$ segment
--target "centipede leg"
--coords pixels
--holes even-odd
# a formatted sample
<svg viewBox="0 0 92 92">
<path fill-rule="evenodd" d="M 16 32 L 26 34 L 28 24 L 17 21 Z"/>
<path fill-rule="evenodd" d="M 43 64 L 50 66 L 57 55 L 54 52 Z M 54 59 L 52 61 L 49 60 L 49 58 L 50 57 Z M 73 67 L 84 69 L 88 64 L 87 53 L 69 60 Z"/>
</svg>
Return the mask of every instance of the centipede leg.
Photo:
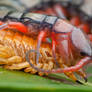
<svg viewBox="0 0 92 92">
<path fill-rule="evenodd" d="M 85 81 L 86 83 L 87 81 L 87 77 L 84 71 L 83 70 L 83 69 L 80 70 L 75 72 L 82 77 Z"/>
<path fill-rule="evenodd" d="M 83 83 L 79 81 L 76 77 L 73 72 L 65 72 L 64 74 L 69 78 L 76 82 L 80 84 L 84 84 Z M 59 66 L 63 69 L 69 67 L 65 65 L 66 64 L 62 64 Z"/>
<path fill-rule="evenodd" d="M 26 60 L 29 63 L 31 67 L 38 71 L 38 72 L 48 73 L 49 74 L 49 73 L 58 73 L 58 70 L 45 70 L 45 69 L 41 69 L 41 68 L 36 67 L 34 64 L 31 63 L 30 59 L 29 59 L 29 53 L 31 53 L 32 52 L 32 50 L 30 50 L 26 53 Z M 70 70 L 69 72 L 62 72 L 62 73 L 65 73 L 65 75 L 67 75 L 68 77 L 77 82 L 77 83 L 79 83 L 79 84 L 84 84 L 80 82 L 79 80 L 77 80 L 77 79 L 74 75 Z M 62 70 L 67 69 L 68 67 L 66 68 L 65 65 L 64 66 L 60 66 L 61 68 L 64 68 L 64 69 L 62 69 Z M 59 71 L 59 72 L 61 72 Z M 63 64 L 62 65 L 63 65 Z M 61 69 L 60 69 L 61 70 Z"/>
<path fill-rule="evenodd" d="M 65 74 L 65 75 L 74 81 L 80 84 L 84 84 L 83 83 L 79 81 L 73 73 L 74 72 L 68 72 L 63 74 Z"/>
<path fill-rule="evenodd" d="M 0 64 L 4 64 L 3 65 L 5 64 L 10 65 L 16 63 L 16 64 L 22 62 L 22 58 L 18 56 L 14 56 L 7 59 L 3 58 L 0 57 Z"/>
<path fill-rule="evenodd" d="M 68 67 L 63 69 L 59 68 L 60 69 L 54 69 L 50 71 L 51 70 L 48 70 L 40 69 L 36 67 L 30 62 L 29 57 L 28 57 L 30 52 L 32 52 L 30 49 L 26 54 L 26 59 L 27 61 L 31 66 L 32 67 L 38 71 L 46 73 L 62 73 L 71 72 L 75 72 L 79 70 L 84 66 L 87 64 L 92 62 L 92 58 L 90 57 L 86 57 L 82 59 L 74 66 Z"/>
<path fill-rule="evenodd" d="M 9 65 L 4 65 L 5 70 L 6 69 L 13 70 L 20 70 L 24 68 L 29 67 L 29 63 L 27 62 L 21 62 L 23 63 Z"/>
<path fill-rule="evenodd" d="M 55 51 L 56 44 L 54 35 L 56 34 L 52 33 L 52 55 L 54 59 L 57 66 L 59 67 L 58 60 L 57 62 Z"/>
<path fill-rule="evenodd" d="M 70 72 L 74 72 L 79 70 L 85 65 L 92 62 L 92 58 L 90 57 L 86 57 L 82 59 L 74 66 L 69 67 L 62 70 L 60 69 L 54 70 L 54 69 L 50 72 L 53 73 L 61 73 Z"/>
<path fill-rule="evenodd" d="M 37 52 L 39 52 L 39 50 L 41 43 L 45 36 L 47 31 L 46 30 L 44 31 L 40 31 L 40 32 L 38 36 L 37 48 Z M 36 64 L 40 63 L 39 62 L 38 59 L 39 61 L 39 53 L 37 53 L 36 60 Z"/>
</svg>

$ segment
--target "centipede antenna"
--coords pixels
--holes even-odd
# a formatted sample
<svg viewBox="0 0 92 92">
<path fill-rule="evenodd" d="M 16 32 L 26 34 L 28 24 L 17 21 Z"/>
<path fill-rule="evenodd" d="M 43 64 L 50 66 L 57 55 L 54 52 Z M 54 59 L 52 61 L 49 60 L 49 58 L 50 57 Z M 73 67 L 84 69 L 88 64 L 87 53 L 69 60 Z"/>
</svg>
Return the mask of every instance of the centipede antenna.
<svg viewBox="0 0 92 92">
<path fill-rule="evenodd" d="M 30 66 L 39 72 L 49 73 L 51 71 L 47 70 L 41 69 L 34 66 L 34 64 L 32 64 L 29 58 L 29 54 L 33 52 L 40 53 L 38 51 L 34 50 L 29 50 L 26 54 L 26 60 L 30 65 Z"/>
</svg>

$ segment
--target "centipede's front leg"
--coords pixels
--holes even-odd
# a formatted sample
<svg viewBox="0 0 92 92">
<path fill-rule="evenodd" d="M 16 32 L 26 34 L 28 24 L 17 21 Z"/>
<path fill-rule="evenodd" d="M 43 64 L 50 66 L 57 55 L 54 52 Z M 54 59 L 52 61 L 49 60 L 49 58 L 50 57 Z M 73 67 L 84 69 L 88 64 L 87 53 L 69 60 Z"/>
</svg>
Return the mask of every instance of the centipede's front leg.
<svg viewBox="0 0 92 92">
<path fill-rule="evenodd" d="M 55 34 L 56 33 L 52 32 L 52 57 L 53 57 L 55 62 L 58 67 L 60 67 L 60 66 L 57 60 L 56 55 L 56 43 L 55 38 Z"/>
<path fill-rule="evenodd" d="M 46 34 L 48 30 L 46 29 L 42 30 L 41 30 L 38 36 L 37 47 L 37 53 L 38 51 L 36 58 L 36 62 L 38 65 L 39 61 L 39 49 L 41 44 L 43 40 L 46 36 Z"/>
<path fill-rule="evenodd" d="M 82 77 L 85 81 L 86 83 L 87 81 L 87 76 L 83 70 L 84 69 L 79 69 L 81 70 L 76 71 L 77 74 Z"/>
</svg>

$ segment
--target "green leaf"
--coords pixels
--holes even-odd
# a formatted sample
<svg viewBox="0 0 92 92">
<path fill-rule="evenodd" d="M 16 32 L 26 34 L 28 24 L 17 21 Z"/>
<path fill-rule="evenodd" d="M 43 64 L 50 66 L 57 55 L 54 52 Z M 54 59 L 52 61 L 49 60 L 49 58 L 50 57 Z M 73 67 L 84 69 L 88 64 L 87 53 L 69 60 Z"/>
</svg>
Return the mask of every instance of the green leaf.
<svg viewBox="0 0 92 92">
<path fill-rule="evenodd" d="M 55 74 L 52 76 L 57 77 L 61 78 L 61 81 L 59 81 L 53 80 L 47 77 L 41 77 L 37 75 L 32 75 L 28 73 L 25 73 L 21 71 L 11 71 L 0 68 L 0 92 L 68 92 L 66 91 L 70 92 L 74 91 L 76 92 L 80 91 L 78 92 L 92 92 L 92 86 L 91 81 L 92 83 L 92 77 L 89 77 L 89 83 L 85 84 L 86 85 L 81 85 L 77 84 L 74 82 L 73 82 L 64 76 L 63 74 L 59 75 L 55 75 Z M 50 75 L 51 78 L 52 75 Z"/>
</svg>

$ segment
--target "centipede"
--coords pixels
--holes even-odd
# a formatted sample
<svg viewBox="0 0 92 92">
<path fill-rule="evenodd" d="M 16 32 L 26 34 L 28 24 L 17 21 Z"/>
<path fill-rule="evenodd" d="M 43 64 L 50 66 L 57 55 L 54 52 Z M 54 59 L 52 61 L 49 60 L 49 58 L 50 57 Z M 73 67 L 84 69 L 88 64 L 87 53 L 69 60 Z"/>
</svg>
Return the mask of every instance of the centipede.
<svg viewBox="0 0 92 92">
<path fill-rule="evenodd" d="M 83 68 L 86 64 L 91 63 L 92 59 L 92 48 L 91 39 L 92 41 L 91 34 L 91 19 L 90 17 L 79 10 L 73 5 L 69 2 L 65 4 L 61 2 L 57 3 L 50 1 L 49 3 L 45 2 L 42 6 L 40 5 L 36 6 L 26 10 L 23 14 L 23 12 L 12 12 L 10 11 L 2 13 L 4 11 L 0 11 L 1 16 L 0 17 L 0 52 L 1 50 L 0 59 L 0 64 L 5 68 L 11 70 L 24 70 L 24 72 L 28 72 L 34 74 L 38 73 L 41 76 L 45 74 L 46 75 L 52 73 L 63 73 L 72 80 L 81 84 L 83 84 L 83 83 L 79 81 L 76 77 L 74 73 L 75 72 L 80 76 L 87 82 L 87 77 Z M 71 8 L 70 5 L 70 3 L 71 4 Z M 48 7 L 45 6 L 49 5 L 48 6 Z M 83 17 L 83 19 L 80 18 Z M 79 17 L 78 15 L 79 12 Z"/>
</svg>

